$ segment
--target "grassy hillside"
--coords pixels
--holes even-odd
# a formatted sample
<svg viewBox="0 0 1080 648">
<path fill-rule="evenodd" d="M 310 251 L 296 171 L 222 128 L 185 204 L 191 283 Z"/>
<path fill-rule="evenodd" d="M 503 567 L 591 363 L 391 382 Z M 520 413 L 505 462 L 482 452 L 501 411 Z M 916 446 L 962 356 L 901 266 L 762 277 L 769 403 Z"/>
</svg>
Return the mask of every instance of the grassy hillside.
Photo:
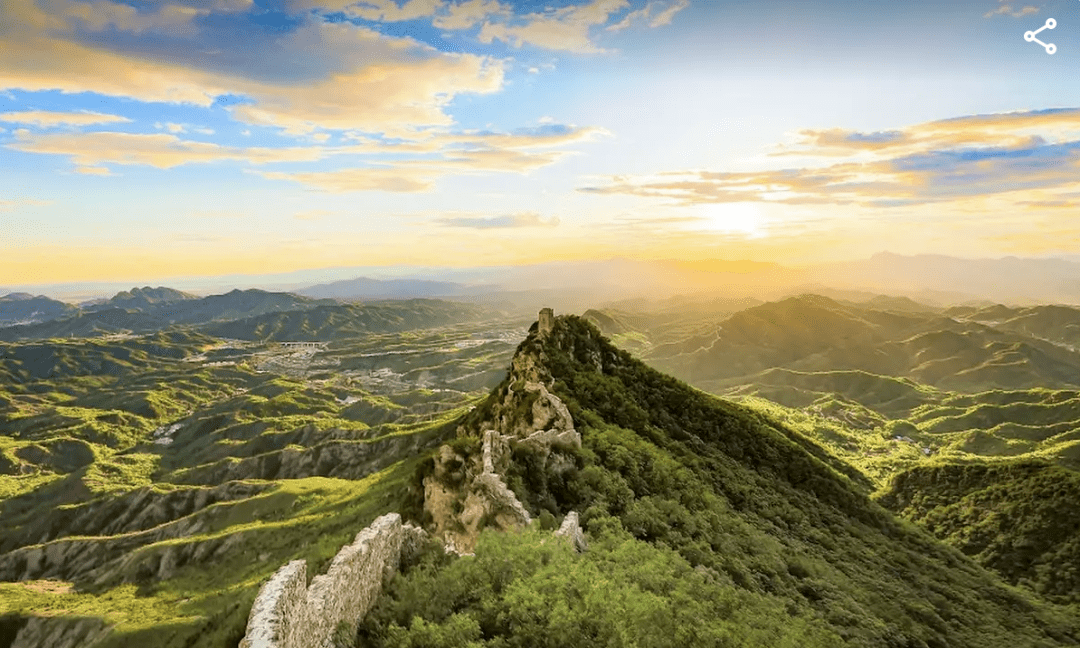
<svg viewBox="0 0 1080 648">
<path fill-rule="evenodd" d="M 225 340 L 188 330 L 101 338 L 0 344 L 0 622 L 0 643 L 46 618 L 49 630 L 65 637 L 106 635 L 99 647 L 232 648 L 242 635 L 250 604 L 261 582 L 289 559 L 306 558 L 313 573 L 373 518 L 392 509 L 420 518 L 413 479 L 420 456 L 452 434 L 454 421 L 499 381 L 523 329 L 518 322 L 468 323 L 445 327 L 437 306 L 427 312 L 419 305 L 409 317 L 385 318 L 386 333 L 336 339 L 328 349 L 295 352 L 276 345 Z M 383 313 L 400 312 L 400 307 L 383 305 Z"/>
</svg>

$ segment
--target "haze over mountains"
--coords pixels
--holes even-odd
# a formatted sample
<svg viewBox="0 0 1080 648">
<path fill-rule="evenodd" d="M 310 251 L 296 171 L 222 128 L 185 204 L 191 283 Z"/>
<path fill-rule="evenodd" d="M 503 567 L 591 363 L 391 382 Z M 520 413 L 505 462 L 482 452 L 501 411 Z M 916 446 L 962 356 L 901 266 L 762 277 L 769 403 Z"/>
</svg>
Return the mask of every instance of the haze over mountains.
<svg viewBox="0 0 1080 648">
<path fill-rule="evenodd" d="M 660 299 L 672 296 L 711 292 L 722 296 L 773 299 L 788 294 L 837 290 L 910 297 L 929 304 L 941 305 L 988 300 L 1008 304 L 1056 303 L 1080 304 L 1080 260 L 1056 258 L 963 259 L 939 255 L 907 256 L 884 252 L 862 260 L 802 266 L 786 266 L 774 263 L 735 261 L 646 261 L 619 259 L 489 267 L 372 268 L 308 270 L 276 275 L 207 278 L 181 277 L 164 281 L 174 289 L 202 293 L 257 287 L 272 291 L 289 291 L 301 296 L 350 300 L 395 299 L 437 297 L 475 299 L 487 296 L 501 297 L 507 305 L 523 305 L 525 295 L 555 300 L 555 307 L 581 311 L 605 301 L 640 298 Z M 80 285 L 14 286 L 0 292 L 44 293 L 61 300 L 76 296 L 85 303 L 93 293 L 95 305 L 116 292 L 128 289 L 131 284 L 101 283 Z M 0 312 L 0 324 L 20 321 L 10 306 Z M 140 296 L 128 301 L 114 297 L 107 300 L 114 306 L 139 304 Z M 175 300 L 176 295 L 157 295 L 158 299 Z M 25 299 L 25 295 L 2 299 L 8 302 Z"/>
</svg>

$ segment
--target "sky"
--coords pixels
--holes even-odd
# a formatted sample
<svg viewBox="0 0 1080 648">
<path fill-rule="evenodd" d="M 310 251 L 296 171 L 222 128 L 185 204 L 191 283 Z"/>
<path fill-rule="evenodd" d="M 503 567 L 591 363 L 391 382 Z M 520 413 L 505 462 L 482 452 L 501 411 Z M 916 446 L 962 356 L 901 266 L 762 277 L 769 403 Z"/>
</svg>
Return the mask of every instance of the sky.
<svg viewBox="0 0 1080 648">
<path fill-rule="evenodd" d="M 861 258 L 882 251 L 985 257 L 1080 254 L 1080 1 L 967 0 L 893 2 L 670 0 L 363 0 L 0 0 L 0 285 L 269 273 L 348 266 L 488 266 L 605 258 L 768 261 L 794 265 Z M 1055 51 L 1024 38 L 1054 20 L 1034 37 Z"/>
</svg>

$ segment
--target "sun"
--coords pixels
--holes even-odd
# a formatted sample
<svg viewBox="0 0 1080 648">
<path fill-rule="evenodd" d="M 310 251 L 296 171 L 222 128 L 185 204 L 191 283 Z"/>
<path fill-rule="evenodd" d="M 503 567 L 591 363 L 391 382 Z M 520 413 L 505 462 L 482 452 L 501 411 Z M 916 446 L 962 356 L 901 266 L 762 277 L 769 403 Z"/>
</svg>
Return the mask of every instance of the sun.
<svg viewBox="0 0 1080 648">
<path fill-rule="evenodd" d="M 708 230 L 734 234 L 741 234 L 751 238 L 758 238 L 766 235 L 764 228 L 764 219 L 761 207 L 755 202 L 738 202 L 736 203 L 720 203 L 703 205 L 701 209 L 702 215 L 705 220 L 704 225 Z"/>
</svg>

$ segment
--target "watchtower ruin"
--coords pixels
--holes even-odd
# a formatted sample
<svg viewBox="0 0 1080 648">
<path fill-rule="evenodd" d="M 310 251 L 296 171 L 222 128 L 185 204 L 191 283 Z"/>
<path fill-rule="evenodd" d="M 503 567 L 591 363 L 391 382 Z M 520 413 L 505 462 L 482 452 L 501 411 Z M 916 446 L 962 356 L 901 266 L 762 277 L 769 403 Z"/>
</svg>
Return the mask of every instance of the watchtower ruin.
<svg viewBox="0 0 1080 648">
<path fill-rule="evenodd" d="M 553 330 L 554 326 L 554 314 L 552 308 L 544 308 L 539 311 L 538 322 L 538 331 L 540 336 L 545 336 Z"/>
</svg>

